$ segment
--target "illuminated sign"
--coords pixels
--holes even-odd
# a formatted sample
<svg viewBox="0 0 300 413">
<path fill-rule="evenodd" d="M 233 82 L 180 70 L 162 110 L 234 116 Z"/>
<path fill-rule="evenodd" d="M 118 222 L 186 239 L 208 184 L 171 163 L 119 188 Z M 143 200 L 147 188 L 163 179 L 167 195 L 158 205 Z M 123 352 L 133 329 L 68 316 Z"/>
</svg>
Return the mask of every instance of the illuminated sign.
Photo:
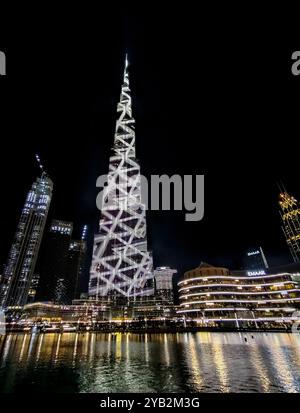
<svg viewBox="0 0 300 413">
<path fill-rule="evenodd" d="M 266 275 L 266 274 L 264 270 L 261 270 L 257 271 L 248 271 L 247 274 L 249 276 L 255 276 Z"/>
<path fill-rule="evenodd" d="M 247 253 L 248 256 L 259 255 L 260 253 L 260 251 L 258 250 L 256 251 L 255 251 Z"/>
</svg>

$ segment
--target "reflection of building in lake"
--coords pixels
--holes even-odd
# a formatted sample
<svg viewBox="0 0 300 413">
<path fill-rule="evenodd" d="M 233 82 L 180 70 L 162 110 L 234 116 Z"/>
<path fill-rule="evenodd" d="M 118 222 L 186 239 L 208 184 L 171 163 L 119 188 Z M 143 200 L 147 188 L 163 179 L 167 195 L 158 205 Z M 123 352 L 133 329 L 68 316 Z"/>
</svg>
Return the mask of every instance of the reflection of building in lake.
<svg viewBox="0 0 300 413">
<path fill-rule="evenodd" d="M 247 327 L 253 326 L 257 327 L 262 326 L 266 323 L 272 325 L 273 323 L 291 325 L 294 320 L 293 314 L 300 305 L 300 290 L 297 283 L 289 273 L 281 273 L 248 277 L 241 273 L 230 273 L 228 269 L 215 267 L 202 263 L 199 267 L 184 274 L 184 278 L 178 284 L 179 289 L 180 307 L 177 314 L 188 319 L 192 319 L 203 325 L 207 325 Z"/>
</svg>

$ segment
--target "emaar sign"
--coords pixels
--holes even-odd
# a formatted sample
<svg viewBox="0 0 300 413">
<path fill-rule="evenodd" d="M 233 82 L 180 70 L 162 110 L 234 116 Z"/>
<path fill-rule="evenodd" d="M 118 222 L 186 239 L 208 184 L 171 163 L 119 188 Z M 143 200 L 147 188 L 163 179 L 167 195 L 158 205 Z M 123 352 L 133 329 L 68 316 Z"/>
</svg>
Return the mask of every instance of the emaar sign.
<svg viewBox="0 0 300 413">
<path fill-rule="evenodd" d="M 4 52 L 0 51 L 0 75 L 6 75 L 6 57 Z"/>
</svg>

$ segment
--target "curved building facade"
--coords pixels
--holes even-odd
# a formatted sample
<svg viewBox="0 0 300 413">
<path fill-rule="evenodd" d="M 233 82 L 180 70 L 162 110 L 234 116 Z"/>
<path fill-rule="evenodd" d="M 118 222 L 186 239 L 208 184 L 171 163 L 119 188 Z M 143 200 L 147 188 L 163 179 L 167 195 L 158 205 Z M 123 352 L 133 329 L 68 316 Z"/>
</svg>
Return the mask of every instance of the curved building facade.
<svg viewBox="0 0 300 413">
<path fill-rule="evenodd" d="M 274 275 L 244 276 L 231 274 L 227 268 L 215 267 L 202 263 L 199 267 L 184 274 L 184 278 L 178 283 L 180 303 L 180 307 L 177 313 L 186 319 L 192 319 L 203 325 L 218 326 L 222 325 L 227 326 L 232 322 L 237 327 L 261 327 L 268 323 L 268 326 L 282 324 L 289 325 L 298 320 L 296 312 L 300 305 L 300 290 L 296 282 L 288 272 Z"/>
</svg>

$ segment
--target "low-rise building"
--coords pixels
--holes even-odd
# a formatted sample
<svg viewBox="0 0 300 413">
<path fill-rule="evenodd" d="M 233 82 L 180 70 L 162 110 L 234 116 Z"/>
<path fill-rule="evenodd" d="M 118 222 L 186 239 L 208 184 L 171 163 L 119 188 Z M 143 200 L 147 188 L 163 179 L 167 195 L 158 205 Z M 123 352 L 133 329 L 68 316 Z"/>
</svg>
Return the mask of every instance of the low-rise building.
<svg viewBox="0 0 300 413">
<path fill-rule="evenodd" d="M 221 268 L 202 263 L 199 267 L 185 273 L 183 279 L 178 283 L 180 304 L 177 314 L 186 319 L 196 320 L 201 325 L 230 327 L 234 326 L 238 328 L 245 327 L 269 327 L 275 324 L 289 326 L 297 319 L 296 311 L 300 304 L 300 290 L 298 284 L 289 273 L 282 273 L 253 276 L 249 276 L 233 274 L 226 268 Z"/>
</svg>

